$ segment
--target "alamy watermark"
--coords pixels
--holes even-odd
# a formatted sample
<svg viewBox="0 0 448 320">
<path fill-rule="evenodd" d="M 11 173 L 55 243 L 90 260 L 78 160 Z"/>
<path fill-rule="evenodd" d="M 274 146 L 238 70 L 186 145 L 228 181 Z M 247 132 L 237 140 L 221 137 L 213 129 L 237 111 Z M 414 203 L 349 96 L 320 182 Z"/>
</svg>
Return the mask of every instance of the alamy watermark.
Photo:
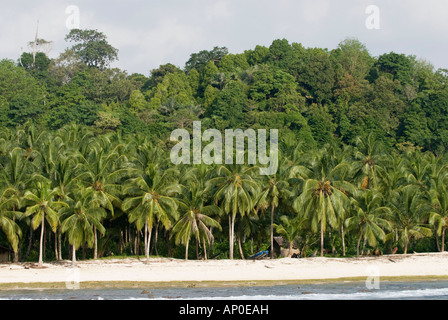
<svg viewBox="0 0 448 320">
<path fill-rule="evenodd" d="M 66 28 L 69 30 L 75 29 L 79 29 L 80 27 L 80 10 L 78 6 L 74 5 L 71 5 L 66 8 L 65 13 L 70 16 L 68 16 L 66 20 Z"/>
<path fill-rule="evenodd" d="M 372 30 L 374 29 L 379 30 L 380 28 L 380 10 L 378 6 L 374 5 L 370 5 L 366 7 L 365 12 L 368 16 L 365 22 L 365 25 L 367 29 Z"/>
<path fill-rule="evenodd" d="M 67 277 L 66 278 L 65 285 L 66 283 L 66 288 L 72 290 L 76 290 L 80 289 L 80 270 L 78 269 L 67 269 L 66 272 Z"/>
<path fill-rule="evenodd" d="M 367 289 L 372 290 L 372 289 L 379 290 L 380 288 L 380 272 L 379 267 L 375 266 L 368 266 L 366 269 L 366 274 L 367 272 L 368 276 L 365 282 L 366 286 Z"/>
<path fill-rule="evenodd" d="M 194 121 L 193 126 L 192 144 L 190 133 L 185 129 L 177 129 L 172 132 L 171 137 L 171 141 L 179 142 L 171 149 L 170 158 L 173 164 L 214 164 L 244 164 L 261 165 L 267 167 L 260 167 L 259 171 L 261 175 L 272 175 L 276 173 L 278 168 L 278 129 L 270 129 L 269 138 L 270 142 L 269 147 L 269 155 L 267 148 L 267 132 L 264 128 L 259 130 L 249 129 L 244 131 L 240 129 L 226 129 L 224 135 L 224 150 L 222 133 L 216 129 L 207 129 L 202 134 L 202 126 L 200 121 Z M 202 142 L 211 142 L 203 147 Z M 245 148 L 247 138 L 247 150 Z"/>
</svg>

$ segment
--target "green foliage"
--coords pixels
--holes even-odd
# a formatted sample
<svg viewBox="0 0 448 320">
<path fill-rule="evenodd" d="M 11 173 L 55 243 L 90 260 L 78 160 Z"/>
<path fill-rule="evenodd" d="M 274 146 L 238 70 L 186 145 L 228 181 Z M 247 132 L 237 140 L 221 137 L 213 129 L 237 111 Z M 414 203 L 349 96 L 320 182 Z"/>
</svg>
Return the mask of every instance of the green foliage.
<svg viewBox="0 0 448 320">
<path fill-rule="evenodd" d="M 70 49 L 73 50 L 81 61 L 89 66 L 103 69 L 118 58 L 118 50 L 110 45 L 107 41 L 107 37 L 102 33 L 96 30 L 90 30 L 72 29 L 64 40 L 77 43 Z"/>
<path fill-rule="evenodd" d="M 305 252 L 313 252 L 320 238 L 324 249 L 345 246 L 349 255 L 369 249 L 398 246 L 401 251 L 436 247 L 428 239 L 437 239 L 437 249 L 443 248 L 447 213 L 433 205 L 444 206 L 444 190 L 448 144 L 448 70 L 434 70 L 432 65 L 415 57 L 392 52 L 373 57 L 362 43 L 355 39 L 345 39 L 333 50 L 311 48 L 283 39 L 274 40 L 270 46 L 257 46 L 242 53 L 231 53 L 223 46 L 191 54 L 183 69 L 168 63 L 153 69 L 148 77 L 138 73 L 129 76 L 125 71 L 108 67 L 118 56 L 118 51 L 108 43 L 105 35 L 95 30 L 72 30 L 65 39 L 75 44 L 52 60 L 43 53 L 23 53 L 17 62 L 0 60 L 0 184 L 2 204 L 0 208 L 0 242 L 21 253 L 29 251 L 28 259 L 37 257 L 38 244 L 32 242 L 27 250 L 32 212 L 24 197 L 25 193 L 44 197 L 43 188 L 35 188 L 37 182 L 50 181 L 46 196 L 54 192 L 54 202 L 61 201 L 86 212 L 85 219 L 67 222 L 61 230 L 61 222 L 73 213 L 69 210 L 57 219 L 46 217 L 56 229 L 49 230 L 78 247 L 93 246 L 98 254 L 140 254 L 159 249 L 166 255 L 182 256 L 196 251 L 187 243 L 196 244 L 201 254 L 208 256 L 221 252 L 223 257 L 233 257 L 233 249 L 247 253 L 269 243 L 270 215 L 268 208 L 274 208 L 274 221 L 280 233 L 294 239 Z M 225 167 L 218 174 L 214 167 L 198 169 L 193 175 L 185 168 L 175 168 L 166 187 L 177 183 L 182 190 L 190 190 L 184 177 L 203 182 L 195 194 L 169 194 L 163 210 L 152 210 L 151 230 L 146 230 L 146 247 L 139 241 L 144 225 L 144 209 L 129 199 L 131 189 L 137 192 L 133 197 L 142 197 L 155 182 L 149 178 L 147 187 L 135 178 L 150 174 L 148 165 L 158 165 L 161 172 L 172 172 L 168 152 L 173 144 L 169 139 L 170 133 L 177 128 L 191 129 L 193 121 L 202 121 L 203 128 L 226 129 L 278 129 L 281 153 L 279 172 L 292 174 L 281 178 L 289 192 L 256 205 L 257 192 L 277 185 L 278 179 L 261 179 L 251 173 L 251 166 L 237 169 Z M 215 205 L 220 208 L 221 215 L 196 212 L 178 208 L 178 204 L 200 199 L 204 208 Z M 236 201 L 203 185 L 220 177 Z M 158 234 L 156 246 L 148 242 L 151 232 Z M 245 190 L 238 190 L 238 178 L 244 176 Z M 106 235 L 98 241 L 93 226 Z M 81 226 L 89 226 L 93 232 L 81 232 Z M 287 193 L 294 193 L 299 205 Z"/>
</svg>

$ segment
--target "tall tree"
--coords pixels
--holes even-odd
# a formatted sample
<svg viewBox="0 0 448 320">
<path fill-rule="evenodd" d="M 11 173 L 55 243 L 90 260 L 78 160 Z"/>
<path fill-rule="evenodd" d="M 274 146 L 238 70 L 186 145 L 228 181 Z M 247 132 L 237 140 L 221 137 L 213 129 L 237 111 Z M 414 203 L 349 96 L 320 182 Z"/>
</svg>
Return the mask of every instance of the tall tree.
<svg viewBox="0 0 448 320">
<path fill-rule="evenodd" d="M 213 235 L 210 229 L 210 227 L 221 229 L 220 224 L 211 216 L 220 214 L 220 208 L 215 205 L 210 205 L 206 203 L 205 190 L 195 183 L 191 183 L 183 188 L 178 204 L 180 214 L 180 218 L 173 227 L 174 236 L 176 243 L 181 243 L 185 245 L 185 260 L 188 260 L 188 249 L 191 238 L 193 235 L 197 243 L 203 243 L 204 254 L 204 258 L 207 259 L 207 247 L 213 239 Z"/>
<path fill-rule="evenodd" d="M 114 48 L 107 42 L 107 38 L 103 33 L 96 30 L 90 30 L 72 29 L 65 38 L 66 41 L 75 42 L 76 44 L 72 46 L 71 50 L 77 55 L 80 60 L 89 66 L 95 67 L 103 69 L 118 58 L 118 49 Z"/>
<path fill-rule="evenodd" d="M 138 230 L 144 229 L 145 251 L 147 264 L 149 261 L 149 251 L 152 229 L 156 221 L 160 221 L 166 229 L 170 229 L 178 216 L 177 205 L 175 196 L 180 190 L 180 185 L 172 179 L 173 170 L 166 170 L 157 164 L 149 164 L 136 178 L 132 178 L 127 185 L 124 192 L 127 196 L 123 202 L 122 208 L 128 215 L 130 223 L 135 223 Z"/>
<path fill-rule="evenodd" d="M 60 213 L 62 222 L 61 228 L 63 232 L 68 234 L 69 243 L 72 245 L 72 263 L 76 265 L 76 250 L 82 245 L 87 244 L 88 247 L 93 247 L 96 242 L 96 230 L 97 230 L 104 235 L 106 230 L 102 224 L 102 221 L 106 215 L 105 209 L 101 207 L 92 189 L 82 188 L 74 192 L 73 200 L 68 201 L 69 206 L 62 208 Z"/>
<path fill-rule="evenodd" d="M 384 205 L 384 198 L 377 190 L 359 190 L 351 200 L 351 205 L 354 211 L 353 215 L 345 220 L 345 225 L 350 229 L 358 229 L 355 231 L 359 232 L 359 236 L 357 244 L 357 256 L 360 255 L 359 249 L 362 238 L 363 240 L 373 247 L 377 247 L 377 241 L 379 240 L 384 242 L 386 239 L 386 231 L 389 231 L 392 227 L 392 225 L 388 218 L 391 209 Z"/>
<path fill-rule="evenodd" d="M 398 234 L 398 238 L 400 243 L 403 247 L 404 254 L 406 255 L 411 238 L 417 240 L 422 238 L 432 236 L 432 231 L 424 222 L 426 218 L 427 221 L 428 205 L 419 189 L 417 185 L 407 185 L 398 189 L 391 200 L 391 209 L 394 214 L 393 224 L 395 229 Z"/>
<path fill-rule="evenodd" d="M 328 223 L 333 229 L 343 225 L 341 222 L 345 220 L 345 213 L 348 207 L 348 193 L 353 192 L 354 188 L 352 184 L 348 182 L 347 173 L 350 167 L 348 162 L 343 159 L 337 159 L 331 149 L 327 147 L 313 153 L 310 163 L 310 172 L 303 185 L 303 192 L 294 200 L 293 205 L 296 212 L 302 212 L 310 221 L 312 230 L 316 232 L 320 230 L 321 257 L 324 253 L 324 235 Z"/>
<path fill-rule="evenodd" d="M 42 266 L 43 262 L 43 242 L 45 222 L 46 220 L 48 222 L 53 232 L 55 232 L 59 223 L 59 217 L 58 212 L 60 208 L 68 205 L 64 202 L 55 200 L 57 192 L 55 189 L 51 189 L 49 181 L 37 182 L 36 181 L 34 190 L 25 192 L 24 199 L 27 201 L 25 215 L 28 216 L 32 216 L 31 225 L 35 231 L 40 226 L 41 228 L 39 250 L 39 265 Z"/>
<path fill-rule="evenodd" d="M 238 214 L 242 216 L 249 215 L 254 208 L 257 195 L 259 191 L 259 184 L 252 178 L 252 170 L 259 170 L 254 167 L 249 167 L 242 165 L 222 165 L 217 167 L 216 172 L 216 176 L 207 182 L 207 186 L 213 190 L 214 190 L 214 198 L 220 205 L 224 213 L 228 215 L 229 221 L 229 258 L 233 259 L 234 240 L 235 228 L 235 221 Z"/>
</svg>

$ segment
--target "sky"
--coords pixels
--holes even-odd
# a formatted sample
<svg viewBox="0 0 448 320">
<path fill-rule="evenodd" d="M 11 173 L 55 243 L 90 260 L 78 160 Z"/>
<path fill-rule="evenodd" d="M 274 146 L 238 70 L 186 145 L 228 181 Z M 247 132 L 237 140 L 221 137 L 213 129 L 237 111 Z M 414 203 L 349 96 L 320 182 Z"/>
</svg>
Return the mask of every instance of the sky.
<svg viewBox="0 0 448 320">
<path fill-rule="evenodd" d="M 10 1 L 0 0 L 0 58 L 17 60 L 22 52 L 31 52 L 27 42 L 34 40 L 38 25 L 38 37 L 54 43 L 48 56 L 55 58 L 71 45 L 63 40 L 71 28 L 95 29 L 104 33 L 110 44 L 119 50 L 119 59 L 111 66 L 126 70 L 129 74 L 139 73 L 149 76 L 150 71 L 169 62 L 183 69 L 191 54 L 203 50 L 212 50 L 215 46 L 227 47 L 230 53 L 241 53 L 261 45 L 269 47 L 275 39 L 287 39 L 290 43 L 297 42 L 306 47 L 335 48 L 346 38 L 355 38 L 362 42 L 374 57 L 391 51 L 413 55 L 432 64 L 436 68 L 448 68 L 448 18 L 448 0 L 278 0 L 274 1 L 262 0 L 126 0 L 92 1 L 80 0 Z"/>
</svg>

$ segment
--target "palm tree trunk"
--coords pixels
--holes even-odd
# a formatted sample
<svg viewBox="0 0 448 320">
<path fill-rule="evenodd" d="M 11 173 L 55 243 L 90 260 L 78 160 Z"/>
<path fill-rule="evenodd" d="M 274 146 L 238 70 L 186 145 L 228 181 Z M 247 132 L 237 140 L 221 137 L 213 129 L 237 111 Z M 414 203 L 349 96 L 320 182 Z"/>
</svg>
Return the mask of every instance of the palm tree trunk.
<svg viewBox="0 0 448 320">
<path fill-rule="evenodd" d="M 275 208 L 274 203 L 272 203 L 271 208 L 271 214 L 270 231 L 270 236 L 271 250 L 270 255 L 272 260 L 274 257 L 274 232 L 273 228 L 274 220 L 274 210 Z"/>
<path fill-rule="evenodd" d="M 138 256 L 139 254 L 139 232 L 137 229 L 136 232 L 134 240 L 134 254 Z"/>
<path fill-rule="evenodd" d="M 232 261 L 233 260 L 233 256 L 234 234 L 234 222 L 233 215 L 231 212 L 229 215 L 229 257 Z"/>
<path fill-rule="evenodd" d="M 154 230 L 155 230 L 154 240 L 153 242 L 155 255 L 158 256 L 157 244 L 158 238 L 158 232 L 159 228 L 158 227 L 159 225 L 159 221 L 158 221 L 155 226 Z"/>
<path fill-rule="evenodd" d="M 440 243 L 439 245 L 439 240 L 437 232 L 437 227 L 435 227 L 435 233 L 434 231 L 435 235 L 435 236 L 437 251 L 440 252 L 441 252 Z"/>
<path fill-rule="evenodd" d="M 39 266 L 42 266 L 43 264 L 43 255 L 42 257 L 43 252 L 42 247 L 43 249 L 43 245 L 44 227 L 44 214 L 42 214 L 41 227 L 40 241 L 39 248 L 39 263 L 38 261 Z"/>
<path fill-rule="evenodd" d="M 407 250 L 409 241 L 409 239 L 406 239 L 404 250 L 404 253 L 402 254 L 407 254 Z"/>
<path fill-rule="evenodd" d="M 72 265 L 76 265 L 76 249 L 75 245 L 72 245 Z"/>
<path fill-rule="evenodd" d="M 146 227 L 144 228 L 146 228 L 148 233 L 147 238 L 147 243 L 145 255 L 146 255 L 146 263 L 149 263 L 149 247 L 150 247 L 149 245 L 151 240 L 152 228 L 149 228 L 149 227 L 146 222 Z"/>
<path fill-rule="evenodd" d="M 208 251 L 212 252 L 211 251 L 214 243 L 214 238 L 212 237 L 210 240 L 208 247 Z M 210 227 L 210 234 L 213 234 L 213 227 Z"/>
<path fill-rule="evenodd" d="M 445 250 L 445 238 L 446 226 L 444 226 L 442 230 L 442 244 L 441 251 L 444 252 Z"/>
<path fill-rule="evenodd" d="M 207 248 L 205 239 L 204 237 L 203 243 L 204 255 L 204 259 L 207 260 L 207 251 L 206 246 Z"/>
<path fill-rule="evenodd" d="M 24 260 L 26 261 L 30 253 L 32 245 L 33 239 L 33 228 L 31 222 L 30 225 L 30 232 L 28 241 L 28 245 Z M 14 262 L 16 262 L 15 260 Z"/>
<path fill-rule="evenodd" d="M 98 257 L 98 248 L 97 235 L 97 231 L 95 226 L 93 226 L 94 236 L 94 259 L 96 260 Z"/>
<path fill-rule="evenodd" d="M 188 258 L 188 252 L 189 242 L 188 240 L 186 244 L 185 255 L 185 259 L 187 262 Z"/>
<path fill-rule="evenodd" d="M 62 239 L 61 232 L 60 228 L 59 226 L 58 235 L 58 254 L 59 260 L 62 260 L 62 244 L 61 237 Z"/>
<path fill-rule="evenodd" d="M 357 243 L 357 257 L 359 257 L 359 250 L 362 237 L 363 234 L 362 229 L 361 229 L 359 237 Z"/>
<path fill-rule="evenodd" d="M 55 260 L 58 261 L 59 261 L 58 250 L 57 234 L 57 229 L 56 232 L 54 234 L 54 246 Z"/>
<path fill-rule="evenodd" d="M 341 224 L 341 230 L 342 246 L 342 251 L 344 257 L 346 254 L 345 239 L 344 232 L 343 221 Z"/>
<path fill-rule="evenodd" d="M 320 236 L 321 240 L 320 238 L 321 246 L 321 256 L 323 256 L 324 252 L 324 233 L 323 220 L 321 220 L 321 225 Z"/>
<path fill-rule="evenodd" d="M 367 241 L 367 237 L 364 237 L 363 246 L 361 254 L 364 255 L 364 251 L 366 246 Z"/>
<path fill-rule="evenodd" d="M 149 251 L 149 247 L 147 233 L 148 235 L 148 224 L 146 220 L 144 230 L 144 241 L 145 255 L 146 257 L 146 252 Z"/>
<path fill-rule="evenodd" d="M 245 260 L 244 254 L 242 249 L 241 236 L 239 232 L 238 235 L 238 245 L 240 253 L 241 259 Z"/>
<path fill-rule="evenodd" d="M 196 256 L 196 260 L 199 260 L 199 244 L 198 239 L 195 239 L 195 246 Z"/>
</svg>

